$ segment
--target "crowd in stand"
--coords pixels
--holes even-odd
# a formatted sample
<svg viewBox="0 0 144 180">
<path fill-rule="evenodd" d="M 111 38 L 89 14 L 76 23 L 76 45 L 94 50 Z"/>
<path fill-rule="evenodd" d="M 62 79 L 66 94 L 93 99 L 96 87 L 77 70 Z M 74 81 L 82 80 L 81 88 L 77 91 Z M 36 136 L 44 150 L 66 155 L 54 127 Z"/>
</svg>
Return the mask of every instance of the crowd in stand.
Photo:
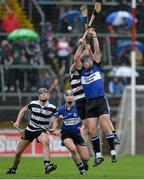
<svg viewBox="0 0 144 180">
<path fill-rule="evenodd" d="M 5 37 L 0 38 L 0 64 L 6 65 L 5 72 L 6 85 L 5 88 L 6 91 L 15 91 L 18 86 L 21 91 L 34 91 L 38 87 L 45 85 L 52 92 L 56 87 L 59 83 L 61 86 L 61 91 L 65 88 L 69 88 L 68 74 L 68 70 L 71 63 L 72 56 L 74 51 L 77 46 L 78 40 L 77 36 L 72 37 L 70 36 L 55 36 L 51 22 L 47 27 L 44 35 L 41 40 L 33 41 L 34 42 L 15 41 L 13 42 L 7 41 Z M 125 51 L 126 52 L 117 53 L 116 49 L 120 42 L 124 41 L 124 39 L 118 38 L 110 38 L 111 49 L 112 57 L 112 64 L 120 65 L 124 62 L 128 65 L 130 65 L 130 61 L 129 50 Z M 74 17 L 70 25 L 69 23 L 67 18 L 63 18 L 63 21 L 60 22 L 60 32 L 65 33 L 70 33 L 75 34 L 83 32 L 83 26 L 76 15 Z M 6 32 L 10 32 L 20 27 L 18 19 L 15 16 L 13 11 L 9 10 L 6 17 L 3 18 L 0 23 L 0 31 Z M 129 35 L 130 33 L 131 27 L 126 27 L 120 24 L 120 25 L 116 27 L 111 24 L 107 24 L 107 32 L 113 34 L 120 34 Z M 109 91 L 111 94 L 118 93 L 122 93 L 124 84 L 118 83 L 121 86 L 115 86 L 112 91 L 112 81 L 113 85 L 117 85 L 118 78 L 113 78 L 109 83 Z M 10 68 L 9 69 L 10 65 L 31 65 L 33 68 L 33 70 L 26 68 L 20 68 L 22 69 L 14 68 Z M 52 76 L 49 71 L 45 69 L 39 71 L 39 67 L 41 67 L 44 65 L 49 65 L 54 72 L 56 76 Z M 140 52 L 138 48 L 136 53 L 139 53 L 139 65 L 144 65 L 143 56 L 143 52 Z M 73 28 L 71 32 L 67 29 L 68 25 L 72 26 Z M 114 92 L 113 92 L 115 88 L 117 90 Z"/>
</svg>

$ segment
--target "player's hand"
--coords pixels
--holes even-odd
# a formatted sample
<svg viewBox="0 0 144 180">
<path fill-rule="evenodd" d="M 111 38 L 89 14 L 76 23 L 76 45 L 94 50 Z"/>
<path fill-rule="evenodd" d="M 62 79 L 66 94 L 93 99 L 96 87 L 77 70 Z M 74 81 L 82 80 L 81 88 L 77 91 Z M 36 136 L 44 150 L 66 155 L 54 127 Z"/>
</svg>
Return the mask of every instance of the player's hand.
<svg viewBox="0 0 144 180">
<path fill-rule="evenodd" d="M 60 114 L 58 118 L 60 121 L 64 121 L 63 120 L 64 117 L 61 115 Z"/>
<path fill-rule="evenodd" d="M 85 46 L 86 45 L 86 41 L 85 38 L 82 37 L 79 41 L 79 43 L 82 45 L 80 46 Z"/>
<path fill-rule="evenodd" d="M 81 135 L 83 133 L 84 129 L 83 125 L 82 127 L 79 128 Z"/>
<path fill-rule="evenodd" d="M 19 123 L 15 122 L 14 124 L 13 122 L 13 127 L 16 128 L 20 127 L 19 126 Z"/>
<path fill-rule="evenodd" d="M 95 32 L 94 28 L 89 28 L 88 30 L 88 34 L 90 34 L 90 36 L 95 37 L 96 36 L 96 32 Z"/>
</svg>

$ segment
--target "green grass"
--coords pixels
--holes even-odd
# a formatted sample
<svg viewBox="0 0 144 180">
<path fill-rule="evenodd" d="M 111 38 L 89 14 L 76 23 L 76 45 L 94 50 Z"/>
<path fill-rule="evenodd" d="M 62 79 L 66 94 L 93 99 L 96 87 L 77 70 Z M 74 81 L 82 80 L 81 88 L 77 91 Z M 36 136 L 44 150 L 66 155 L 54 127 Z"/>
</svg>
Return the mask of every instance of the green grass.
<svg viewBox="0 0 144 180">
<path fill-rule="evenodd" d="M 144 156 L 122 156 L 124 157 L 119 157 L 118 163 L 112 164 L 111 161 L 110 157 L 105 157 L 105 161 L 100 166 L 96 167 L 92 167 L 93 163 L 93 159 L 90 160 L 89 165 L 90 166 L 89 170 L 86 175 L 82 176 L 83 175 L 79 175 L 79 173 L 72 160 L 73 159 L 65 158 L 53 158 L 52 156 L 51 160 L 58 165 L 58 169 L 50 174 L 44 174 L 43 165 L 43 161 L 41 157 L 37 158 L 25 157 L 23 157 L 16 175 L 9 175 L 5 174 L 6 171 L 10 166 L 12 162 L 13 158 L 9 157 L 0 157 L 0 179 L 144 179 Z"/>
</svg>

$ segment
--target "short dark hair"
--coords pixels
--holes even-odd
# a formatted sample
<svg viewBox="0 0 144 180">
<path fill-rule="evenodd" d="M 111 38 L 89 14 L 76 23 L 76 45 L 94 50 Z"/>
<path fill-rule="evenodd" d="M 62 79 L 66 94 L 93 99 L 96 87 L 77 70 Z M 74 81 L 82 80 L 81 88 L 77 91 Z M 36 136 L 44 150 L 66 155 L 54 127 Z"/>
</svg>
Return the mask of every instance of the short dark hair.
<svg viewBox="0 0 144 180">
<path fill-rule="evenodd" d="M 38 89 L 38 94 L 41 94 L 43 92 L 48 92 L 48 89 L 46 87 L 42 87 Z"/>
<path fill-rule="evenodd" d="M 68 89 L 64 91 L 64 95 L 66 95 L 73 94 L 73 93 L 72 89 Z"/>
</svg>

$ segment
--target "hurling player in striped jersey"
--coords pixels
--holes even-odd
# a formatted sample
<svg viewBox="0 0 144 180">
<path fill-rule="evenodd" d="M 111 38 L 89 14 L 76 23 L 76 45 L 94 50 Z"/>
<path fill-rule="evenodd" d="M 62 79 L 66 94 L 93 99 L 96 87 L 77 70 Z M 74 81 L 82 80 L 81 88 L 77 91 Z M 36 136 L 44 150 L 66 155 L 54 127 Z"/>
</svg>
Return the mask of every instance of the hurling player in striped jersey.
<svg viewBox="0 0 144 180">
<path fill-rule="evenodd" d="M 42 146 L 43 150 L 44 170 L 46 174 L 48 174 L 56 169 L 57 167 L 56 165 L 50 162 L 50 156 L 49 143 L 47 129 L 49 128 L 51 119 L 57 111 L 55 106 L 52 104 L 50 104 L 48 100 L 49 98 L 48 90 L 45 88 L 40 88 L 38 91 L 38 100 L 34 101 L 32 101 L 21 109 L 17 117 L 16 122 L 12 125 L 17 128 L 18 128 L 21 121 L 25 114 L 28 110 L 32 112 L 31 113 L 30 121 L 24 132 L 24 134 L 20 140 L 18 144 L 15 156 L 11 168 L 8 169 L 6 173 L 9 174 L 16 174 L 16 171 L 20 162 L 21 158 L 23 152 L 30 143 L 35 139 L 39 140 L 38 141 Z"/>
</svg>

